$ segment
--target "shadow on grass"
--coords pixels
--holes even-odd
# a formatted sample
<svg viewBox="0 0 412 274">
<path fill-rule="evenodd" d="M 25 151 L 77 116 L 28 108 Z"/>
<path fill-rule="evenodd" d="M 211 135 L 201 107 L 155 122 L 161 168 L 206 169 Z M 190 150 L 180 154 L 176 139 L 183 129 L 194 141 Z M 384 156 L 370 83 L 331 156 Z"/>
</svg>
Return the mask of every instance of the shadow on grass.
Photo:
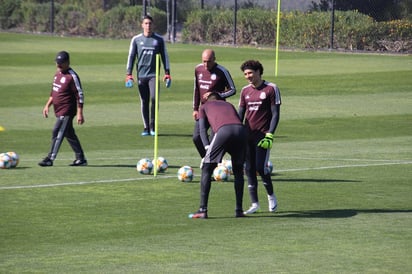
<svg viewBox="0 0 412 274">
<path fill-rule="evenodd" d="M 312 183 L 310 182 L 319 183 L 345 183 L 345 182 L 349 183 L 353 183 L 362 182 L 358 180 L 349 180 L 331 179 L 304 179 L 300 178 L 292 179 L 279 179 L 275 177 L 273 180 L 275 183 L 290 182 L 294 182 L 298 183 L 303 182 L 303 183 L 307 182 Z"/>
<path fill-rule="evenodd" d="M 185 137 L 192 138 L 192 134 L 187 134 L 171 133 L 159 133 L 158 136 L 161 137 Z"/>
<path fill-rule="evenodd" d="M 328 210 L 316 210 L 298 211 L 282 212 L 276 213 L 270 216 L 266 215 L 262 216 L 256 215 L 258 217 L 266 217 L 287 218 L 347 218 L 355 216 L 360 213 L 363 214 L 386 213 L 408 213 L 412 212 L 412 210 L 406 210 L 398 209 L 400 210 L 384 209 L 332 209 Z"/>
<path fill-rule="evenodd" d="M 392 209 L 331 209 L 329 210 L 316 210 L 298 211 L 294 211 L 271 213 L 260 213 L 258 212 L 252 215 L 245 216 L 245 219 L 260 218 L 348 218 L 353 217 L 360 213 L 362 214 L 389 213 L 411 213 L 412 209 L 398 209 L 400 210 Z M 218 219 L 235 218 L 234 216 L 226 217 L 213 217 L 209 216 L 209 219 Z"/>
</svg>

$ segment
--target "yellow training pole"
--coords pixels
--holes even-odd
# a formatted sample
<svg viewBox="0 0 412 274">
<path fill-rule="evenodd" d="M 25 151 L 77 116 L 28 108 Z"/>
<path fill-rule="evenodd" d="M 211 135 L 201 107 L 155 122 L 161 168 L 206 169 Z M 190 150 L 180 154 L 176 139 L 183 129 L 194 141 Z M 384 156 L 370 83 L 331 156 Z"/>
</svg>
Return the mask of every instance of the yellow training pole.
<svg viewBox="0 0 412 274">
<path fill-rule="evenodd" d="M 160 66 L 159 68 L 160 62 L 160 55 L 156 53 L 156 75 L 155 94 L 155 123 L 154 150 L 154 160 L 153 162 L 155 163 L 153 172 L 154 176 L 157 176 L 157 167 L 158 139 L 158 119 L 159 97 L 159 74 Z"/>
<path fill-rule="evenodd" d="M 276 39 L 276 48 L 275 53 L 276 51 L 275 64 L 275 77 L 277 77 L 278 69 L 278 55 L 279 41 L 280 23 L 280 12 L 281 0 L 278 0 L 277 15 L 277 22 Z"/>
</svg>

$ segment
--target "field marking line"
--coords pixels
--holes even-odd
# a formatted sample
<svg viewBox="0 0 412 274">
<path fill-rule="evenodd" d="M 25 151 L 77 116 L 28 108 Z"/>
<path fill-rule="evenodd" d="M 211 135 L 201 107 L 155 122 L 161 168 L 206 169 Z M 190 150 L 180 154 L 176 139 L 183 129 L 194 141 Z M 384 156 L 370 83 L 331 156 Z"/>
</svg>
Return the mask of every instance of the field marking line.
<svg viewBox="0 0 412 274">
<path fill-rule="evenodd" d="M 37 185 L 15 186 L 4 186 L 0 187 L 0 190 L 30 189 L 37 188 L 57 187 L 64 186 L 82 185 L 121 182 L 137 181 L 144 180 L 165 178 L 169 179 L 170 178 L 176 178 L 176 175 L 165 175 L 167 176 L 155 177 L 141 177 L 121 179 L 94 180 L 92 181 L 69 182 L 63 183 L 43 184 Z M 342 168 L 365 167 L 379 166 L 394 165 L 405 165 L 412 164 L 412 161 L 403 161 L 401 162 L 379 163 L 369 164 L 347 165 L 325 166 L 321 167 L 301 168 L 290 169 L 276 170 L 276 172 L 288 172 L 303 171 L 316 170 L 337 169 Z M 195 176 L 198 177 L 199 175 Z"/>
</svg>

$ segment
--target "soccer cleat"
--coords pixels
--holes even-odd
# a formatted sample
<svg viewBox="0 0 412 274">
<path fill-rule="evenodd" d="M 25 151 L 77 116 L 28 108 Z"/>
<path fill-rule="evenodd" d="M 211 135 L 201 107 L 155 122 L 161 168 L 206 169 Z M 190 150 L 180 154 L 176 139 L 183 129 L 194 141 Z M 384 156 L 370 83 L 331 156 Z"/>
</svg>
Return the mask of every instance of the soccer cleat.
<svg viewBox="0 0 412 274">
<path fill-rule="evenodd" d="M 150 135 L 149 131 L 145 130 L 141 133 L 141 136 L 149 136 Z"/>
<path fill-rule="evenodd" d="M 243 211 L 244 210 L 235 210 L 235 217 L 237 218 L 242 217 L 246 217 L 246 216 Z"/>
<path fill-rule="evenodd" d="M 155 131 L 151 130 L 150 133 L 151 136 L 155 136 Z"/>
<path fill-rule="evenodd" d="M 40 163 L 39 161 L 38 165 L 44 167 L 53 166 L 53 161 L 49 158 L 48 157 L 44 158 Z"/>
<path fill-rule="evenodd" d="M 269 212 L 275 212 L 277 209 L 277 202 L 276 197 L 273 193 L 273 195 L 268 195 Z"/>
<path fill-rule="evenodd" d="M 245 215 L 250 214 L 252 214 L 256 212 L 260 209 L 259 203 L 252 203 L 251 207 L 246 211 L 244 213 Z"/>
<path fill-rule="evenodd" d="M 202 219 L 206 219 L 208 218 L 207 209 L 206 211 L 202 210 L 199 209 L 196 213 L 189 214 L 189 218 L 195 219 L 196 218 Z"/>
<path fill-rule="evenodd" d="M 87 166 L 87 160 L 83 159 L 84 160 L 77 159 L 75 160 L 74 160 L 72 164 L 69 165 L 71 166 Z"/>
</svg>

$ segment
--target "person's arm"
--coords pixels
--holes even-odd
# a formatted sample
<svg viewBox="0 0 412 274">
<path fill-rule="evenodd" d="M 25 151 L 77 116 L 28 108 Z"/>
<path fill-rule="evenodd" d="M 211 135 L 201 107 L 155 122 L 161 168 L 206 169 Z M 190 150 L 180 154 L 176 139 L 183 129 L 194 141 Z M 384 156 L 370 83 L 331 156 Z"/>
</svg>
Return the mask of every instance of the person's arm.
<svg viewBox="0 0 412 274">
<path fill-rule="evenodd" d="M 238 115 L 242 123 L 244 122 L 245 110 L 245 108 L 240 106 L 239 105 L 238 111 Z"/>
<path fill-rule="evenodd" d="M 201 98 L 200 97 L 200 93 L 199 84 L 197 80 L 196 74 L 196 70 L 195 72 L 194 81 L 193 99 L 193 117 L 196 121 L 198 118 L 198 113 L 200 105 Z"/>
<path fill-rule="evenodd" d="M 234 82 L 228 70 L 218 65 L 218 66 L 222 71 L 223 72 L 226 79 L 226 87 L 225 91 L 219 91 L 219 94 L 221 98 L 227 98 L 236 94 L 236 90 Z"/>
<path fill-rule="evenodd" d="M 49 109 L 53 102 L 53 100 L 52 96 L 50 96 L 43 109 L 42 114 L 43 112 L 43 117 L 46 118 L 48 118 L 49 110 Z"/>
<path fill-rule="evenodd" d="M 274 134 L 275 131 L 278 125 L 280 118 L 280 105 L 278 104 L 271 106 L 272 118 L 270 124 L 269 130 L 268 133 L 270 133 Z"/>
<path fill-rule="evenodd" d="M 210 127 L 207 119 L 203 117 L 201 118 L 199 118 L 199 122 L 200 136 L 204 147 L 209 146 L 210 144 L 208 134 L 207 132 L 209 128 Z"/>
<path fill-rule="evenodd" d="M 165 43 L 163 39 L 160 41 L 162 41 L 160 47 L 160 53 L 164 69 L 165 75 L 169 75 L 170 78 L 170 67 L 169 58 Z"/>
<path fill-rule="evenodd" d="M 83 112 L 83 104 L 79 105 L 77 107 L 77 122 L 80 126 L 81 125 L 85 122 Z"/>
<path fill-rule="evenodd" d="M 133 38 L 130 43 L 128 56 L 127 59 L 126 71 L 126 75 L 132 75 L 134 64 L 136 58 L 137 50 L 137 46 L 135 42 L 135 38 Z"/>
</svg>

